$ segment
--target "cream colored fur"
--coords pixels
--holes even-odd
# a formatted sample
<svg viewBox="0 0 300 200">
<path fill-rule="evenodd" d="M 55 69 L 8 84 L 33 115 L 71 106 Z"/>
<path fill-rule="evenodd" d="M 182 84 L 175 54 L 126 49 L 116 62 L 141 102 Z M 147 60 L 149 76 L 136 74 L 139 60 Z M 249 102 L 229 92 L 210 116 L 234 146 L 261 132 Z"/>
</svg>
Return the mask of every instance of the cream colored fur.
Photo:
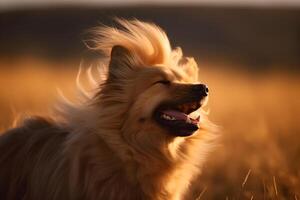
<svg viewBox="0 0 300 200">
<path fill-rule="evenodd" d="M 131 200 L 135 199 L 156 200 L 181 200 L 188 191 L 190 182 L 199 174 L 207 153 L 211 151 L 216 135 L 217 128 L 207 118 L 206 114 L 200 109 L 193 114 L 201 113 L 200 129 L 190 137 L 176 137 L 172 136 L 152 119 L 153 110 L 163 101 L 179 98 L 186 93 L 181 85 L 198 83 L 198 67 L 193 58 L 183 57 L 181 49 L 177 48 L 172 50 L 166 34 L 156 25 L 135 20 L 131 21 L 117 20 L 122 28 L 101 27 L 95 30 L 96 37 L 91 48 L 102 51 L 108 56 L 108 61 L 103 61 L 98 74 L 93 76 L 93 69 L 88 69 L 87 73 L 92 87 L 88 93 L 80 84 L 80 72 L 77 81 L 80 97 L 80 103 L 71 103 L 62 96 L 63 101 L 59 105 L 58 114 L 56 114 L 55 121 L 45 125 L 45 131 L 49 131 L 49 127 L 55 126 L 59 130 L 66 130 L 65 139 L 56 139 L 60 147 L 55 146 L 56 150 L 50 146 L 44 151 L 55 152 L 53 156 L 49 157 L 49 165 L 45 164 L 38 172 L 42 178 L 46 173 L 48 178 L 41 179 L 38 183 L 28 184 L 27 189 L 39 197 L 43 196 L 35 188 L 37 184 L 46 187 L 43 191 L 46 199 L 86 199 L 90 200 L 109 199 L 118 199 Z M 152 84 L 162 79 L 169 79 L 174 85 L 167 87 L 160 84 Z M 112 52 L 112 47 L 120 46 L 116 53 Z M 33 166 L 33 171 L 41 166 Z M 39 176 L 34 171 L 32 176 Z M 36 145 L 33 140 L 32 146 Z"/>
</svg>

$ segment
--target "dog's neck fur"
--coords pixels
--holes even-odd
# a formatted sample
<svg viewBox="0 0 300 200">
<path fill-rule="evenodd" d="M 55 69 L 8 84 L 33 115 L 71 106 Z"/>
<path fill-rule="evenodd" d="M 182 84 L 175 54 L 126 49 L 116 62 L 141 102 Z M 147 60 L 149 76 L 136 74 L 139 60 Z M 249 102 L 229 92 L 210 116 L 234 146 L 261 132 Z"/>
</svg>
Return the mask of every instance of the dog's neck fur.
<svg viewBox="0 0 300 200">
<path fill-rule="evenodd" d="M 92 106 L 85 109 L 78 109 L 76 114 L 68 115 L 68 123 L 73 131 L 67 142 L 66 151 L 72 161 L 70 173 L 71 181 L 74 185 L 70 189 L 70 191 L 78 191 L 78 193 L 73 193 L 74 197 L 84 194 L 90 194 L 83 197 L 87 199 L 133 199 L 166 200 L 178 200 L 183 198 L 184 193 L 188 187 L 191 180 L 194 176 L 200 172 L 200 166 L 202 164 L 203 154 L 208 151 L 206 144 L 212 139 L 211 135 L 207 135 L 206 131 L 200 130 L 196 137 L 184 139 L 180 138 L 175 138 L 164 145 L 154 156 L 151 151 L 141 151 L 137 148 L 132 148 L 121 136 L 121 128 L 122 121 L 120 121 L 122 113 L 108 115 L 102 114 L 106 112 L 97 113 L 96 109 Z M 90 121 L 90 119 L 98 119 L 97 123 L 95 120 Z M 124 187 L 128 188 L 125 191 Z"/>
</svg>

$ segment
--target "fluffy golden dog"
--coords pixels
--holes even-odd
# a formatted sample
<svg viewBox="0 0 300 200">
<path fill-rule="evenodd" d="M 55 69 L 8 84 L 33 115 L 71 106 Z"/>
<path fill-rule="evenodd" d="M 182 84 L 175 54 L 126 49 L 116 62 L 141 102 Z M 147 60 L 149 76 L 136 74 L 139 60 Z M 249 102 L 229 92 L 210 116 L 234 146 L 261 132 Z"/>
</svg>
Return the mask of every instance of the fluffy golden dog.
<svg viewBox="0 0 300 200">
<path fill-rule="evenodd" d="M 104 52 L 107 56 L 107 72 L 105 78 L 97 83 L 91 78 L 92 82 L 97 86 L 97 91 L 91 96 L 82 91 L 85 100 L 79 104 L 75 105 L 65 102 L 61 103 L 59 117 L 48 119 L 35 117 L 24 121 L 22 125 L 6 132 L 0 139 L 0 199 L 45 200 L 97 200 L 101 199 L 132 200 L 176 200 L 183 199 L 191 181 L 200 171 L 206 155 L 211 149 L 215 136 L 215 126 L 209 122 L 201 107 L 207 99 L 208 89 L 206 85 L 200 83 L 198 79 L 198 67 L 193 58 L 183 57 L 181 49 L 177 48 L 172 50 L 167 36 L 160 28 L 153 24 L 136 20 L 130 21 L 118 20 L 120 28 L 104 27 L 97 28 L 93 48 Z"/>
</svg>

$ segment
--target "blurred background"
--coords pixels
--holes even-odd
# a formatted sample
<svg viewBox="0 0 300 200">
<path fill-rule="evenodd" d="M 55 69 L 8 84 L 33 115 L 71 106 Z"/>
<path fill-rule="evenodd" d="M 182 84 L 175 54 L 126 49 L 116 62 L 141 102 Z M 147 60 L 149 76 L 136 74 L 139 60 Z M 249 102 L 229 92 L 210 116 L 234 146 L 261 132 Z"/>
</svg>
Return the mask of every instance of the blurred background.
<svg viewBox="0 0 300 200">
<path fill-rule="evenodd" d="M 135 18 L 156 23 L 166 31 L 173 47 L 181 46 L 186 56 L 194 56 L 199 65 L 201 79 L 209 85 L 211 92 L 209 106 L 211 120 L 221 126 L 223 130 L 219 145 L 209 157 L 202 174 L 192 185 L 192 190 L 185 199 L 300 199 L 300 81 L 300 0 L 294 0 L 197 0 L 167 0 L 163 1 L 113 0 L 68 0 L 63 1 L 53 0 L 0 0 L 0 130 L 3 131 L 9 128 L 20 115 L 29 114 L 45 115 L 49 113 L 57 97 L 57 88 L 61 89 L 70 99 L 74 96 L 76 76 L 80 62 L 94 63 L 100 55 L 86 48 L 85 41 L 92 37 L 87 31 L 100 24 L 113 25 L 113 17 Z"/>
</svg>

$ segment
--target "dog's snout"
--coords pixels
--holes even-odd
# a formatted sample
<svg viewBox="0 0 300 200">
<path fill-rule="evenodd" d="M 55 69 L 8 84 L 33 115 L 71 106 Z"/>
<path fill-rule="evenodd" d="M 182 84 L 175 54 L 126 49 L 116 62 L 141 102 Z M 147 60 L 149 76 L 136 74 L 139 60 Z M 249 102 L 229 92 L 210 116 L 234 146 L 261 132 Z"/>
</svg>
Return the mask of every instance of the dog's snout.
<svg viewBox="0 0 300 200">
<path fill-rule="evenodd" d="M 194 87 L 192 88 L 193 92 L 195 92 L 199 95 L 203 96 L 207 96 L 209 91 L 208 87 L 204 84 L 197 84 L 192 86 Z"/>
</svg>

